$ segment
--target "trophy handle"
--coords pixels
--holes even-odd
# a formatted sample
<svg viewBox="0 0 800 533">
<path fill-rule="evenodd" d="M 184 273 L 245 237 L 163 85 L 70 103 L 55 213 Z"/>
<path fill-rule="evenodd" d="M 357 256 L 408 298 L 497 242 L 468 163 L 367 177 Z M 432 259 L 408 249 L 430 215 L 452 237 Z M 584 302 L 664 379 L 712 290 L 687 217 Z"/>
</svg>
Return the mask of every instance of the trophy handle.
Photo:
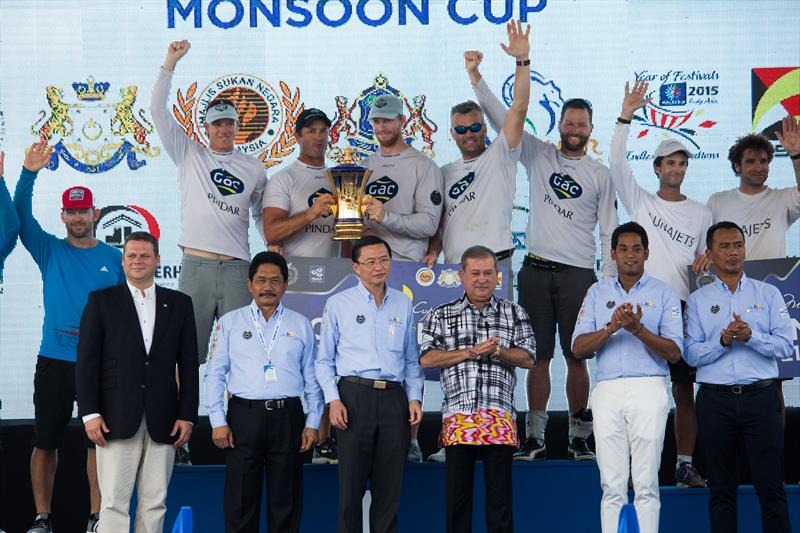
<svg viewBox="0 0 800 533">
<path fill-rule="evenodd" d="M 359 196 L 363 197 L 368 182 L 373 172 L 372 170 L 368 169 L 367 169 L 364 174 L 363 180 L 360 189 L 360 194 Z"/>
</svg>

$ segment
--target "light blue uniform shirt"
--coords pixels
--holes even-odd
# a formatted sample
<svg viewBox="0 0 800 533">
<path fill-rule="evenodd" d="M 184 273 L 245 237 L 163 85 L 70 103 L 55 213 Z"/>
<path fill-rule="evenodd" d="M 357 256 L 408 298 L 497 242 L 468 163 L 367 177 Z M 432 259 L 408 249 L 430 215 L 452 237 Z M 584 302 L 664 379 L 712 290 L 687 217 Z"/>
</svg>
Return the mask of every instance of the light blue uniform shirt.
<svg viewBox="0 0 800 533">
<path fill-rule="evenodd" d="M 358 376 L 363 378 L 405 382 L 408 399 L 421 401 L 423 374 L 418 360 L 419 355 L 412 304 L 409 298 L 401 292 L 387 287 L 383 302 L 379 310 L 371 294 L 360 281 L 357 286 L 333 295 L 327 301 L 323 315 L 318 357 L 316 364 L 317 375 L 327 404 L 339 398 L 335 376 Z"/>
<path fill-rule="evenodd" d="M 778 360 L 790 357 L 793 352 L 793 327 L 781 293 L 776 287 L 757 280 L 751 280 L 743 273 L 735 293 L 731 293 L 727 284 L 718 279 L 714 282 L 690 294 L 687 303 L 687 333 L 685 358 L 688 364 L 697 368 L 696 382 L 725 385 L 745 384 L 778 377 Z M 720 333 L 733 319 L 734 311 L 749 325 L 753 336 L 745 343 L 733 341 L 728 349 L 720 344 Z"/>
<path fill-rule="evenodd" d="M 281 303 L 267 322 L 254 300 L 250 305 L 231 311 L 219 319 L 212 336 L 204 380 L 205 390 L 205 405 L 213 428 L 227 425 L 223 403 L 227 377 L 227 389 L 232 395 L 249 400 L 260 400 L 299 397 L 303 395 L 308 412 L 305 427 L 318 429 L 324 406 L 320 387 L 315 374 L 316 339 L 312 326 L 306 317 L 285 307 Z M 274 334 L 275 338 L 270 355 L 270 363 L 276 367 L 277 381 L 267 383 L 264 366 L 268 364 L 266 349 L 262 344 L 253 317 L 255 313 L 265 344 L 269 348 Z M 280 326 L 276 333 L 279 319 Z"/>
<path fill-rule="evenodd" d="M 572 342 L 580 335 L 597 331 L 610 321 L 616 308 L 624 303 L 632 303 L 635 313 L 637 304 L 642 308 L 641 324 L 651 332 L 661 337 L 671 340 L 683 351 L 683 328 L 680 301 L 674 289 L 665 283 L 644 273 L 627 294 L 617 278 L 606 278 L 593 284 L 588 290 L 577 319 Z M 620 329 L 607 340 L 597 353 L 597 366 L 596 377 L 598 381 L 632 377 L 665 376 L 670 373 L 667 361 L 653 352 L 642 342 L 626 330 Z"/>
</svg>

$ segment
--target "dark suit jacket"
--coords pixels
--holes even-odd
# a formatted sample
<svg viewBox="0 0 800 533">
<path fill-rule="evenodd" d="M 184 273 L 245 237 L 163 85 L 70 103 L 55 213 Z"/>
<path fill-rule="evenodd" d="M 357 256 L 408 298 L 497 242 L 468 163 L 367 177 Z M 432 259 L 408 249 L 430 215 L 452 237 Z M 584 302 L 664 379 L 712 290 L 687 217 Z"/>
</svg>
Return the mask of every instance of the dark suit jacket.
<svg viewBox="0 0 800 533">
<path fill-rule="evenodd" d="M 172 444 L 176 439 L 169 435 L 177 418 L 196 423 L 199 397 L 196 329 L 191 298 L 180 292 L 156 286 L 156 315 L 150 353 L 146 352 L 134 301 L 127 283 L 122 284 L 90 293 L 81 319 L 76 372 L 76 384 L 79 416 L 95 413 L 102 415 L 110 431 L 106 439 L 130 439 L 137 431 L 145 414 L 149 436 L 156 442 Z M 176 363 L 180 380 L 180 392 L 177 387 L 175 373 Z"/>
</svg>

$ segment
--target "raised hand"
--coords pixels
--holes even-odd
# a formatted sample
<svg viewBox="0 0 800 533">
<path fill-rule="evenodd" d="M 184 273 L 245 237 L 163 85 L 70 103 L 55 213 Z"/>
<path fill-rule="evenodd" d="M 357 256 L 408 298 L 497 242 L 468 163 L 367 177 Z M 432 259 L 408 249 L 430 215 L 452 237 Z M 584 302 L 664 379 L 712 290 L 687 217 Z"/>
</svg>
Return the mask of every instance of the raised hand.
<svg viewBox="0 0 800 533">
<path fill-rule="evenodd" d="M 524 33 L 523 31 L 522 22 L 518 20 L 517 21 L 511 20 L 506 26 L 509 43 L 506 45 L 501 43 L 502 49 L 509 55 L 514 57 L 518 60 L 524 60 L 529 58 L 530 45 L 529 40 L 531 26 L 527 24 Z"/>
<path fill-rule="evenodd" d="M 464 57 L 465 69 L 469 72 L 473 72 L 477 70 L 483 58 L 483 53 L 479 51 L 464 51 Z"/>
<path fill-rule="evenodd" d="M 630 84 L 626 81 L 625 89 L 625 93 L 622 105 L 621 118 L 631 120 L 635 111 L 643 107 L 653 99 L 646 97 L 649 85 L 645 80 L 639 80 L 634 83 L 633 90 L 630 90 Z"/>
<path fill-rule="evenodd" d="M 50 161 L 52 151 L 52 147 L 48 146 L 46 139 L 42 138 L 38 142 L 34 142 L 26 152 L 23 164 L 24 168 L 32 172 L 37 172 L 47 165 Z"/>
<path fill-rule="evenodd" d="M 782 119 L 782 131 L 776 131 L 775 134 L 783 147 L 790 156 L 794 156 L 800 153 L 800 125 L 795 118 L 790 115 Z"/>
<path fill-rule="evenodd" d="M 181 58 L 187 54 L 191 46 L 188 40 L 182 40 L 180 41 L 174 41 L 169 44 L 165 60 L 163 66 L 166 70 L 173 70 Z"/>
</svg>

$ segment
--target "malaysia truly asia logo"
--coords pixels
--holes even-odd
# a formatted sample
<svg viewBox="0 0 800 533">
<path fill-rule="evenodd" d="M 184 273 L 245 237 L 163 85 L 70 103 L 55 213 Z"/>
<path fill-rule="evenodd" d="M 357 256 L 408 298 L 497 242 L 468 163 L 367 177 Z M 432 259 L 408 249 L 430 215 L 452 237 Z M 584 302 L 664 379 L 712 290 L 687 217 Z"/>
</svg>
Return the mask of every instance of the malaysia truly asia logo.
<svg viewBox="0 0 800 533">
<path fill-rule="evenodd" d="M 177 102 L 173 109 L 174 116 L 186 135 L 198 142 L 208 145 L 205 130 L 205 114 L 209 103 L 216 99 L 224 99 L 232 102 L 236 106 L 239 118 L 239 125 L 235 143 L 242 152 L 258 159 L 267 168 L 280 164 L 281 160 L 292 153 L 297 142 L 294 132 L 294 124 L 303 107 L 300 101 L 300 88 L 291 89 L 287 83 L 279 80 L 278 91 L 264 80 L 248 74 L 229 74 L 214 80 L 198 91 L 198 82 L 194 82 L 184 91 L 179 89 L 176 94 Z"/>
<path fill-rule="evenodd" d="M 716 71 L 682 70 L 668 70 L 664 72 L 651 72 L 645 69 L 634 73 L 635 81 L 642 80 L 648 82 L 653 90 L 648 96 L 653 100 L 634 114 L 633 121 L 639 128 L 636 138 L 640 139 L 660 134 L 661 138 L 676 137 L 694 146 L 694 159 L 719 159 L 719 152 L 704 152 L 700 145 L 702 133 L 709 132 L 719 123 L 707 117 L 706 112 L 712 106 L 719 104 L 720 89 L 719 75 Z M 628 159 L 654 159 L 653 154 L 645 149 L 639 152 L 629 151 L 627 155 Z M 652 149 L 663 139 L 654 139 Z"/>
<path fill-rule="evenodd" d="M 60 159 L 79 172 L 93 174 L 109 171 L 125 160 L 130 170 L 137 170 L 146 164 L 146 157 L 157 157 L 161 150 L 150 143 L 147 137 L 154 133 L 154 125 L 147 119 L 145 109 L 136 105 L 138 87 L 134 85 L 119 88 L 119 100 L 113 102 L 109 99 L 111 83 L 97 81 L 90 75 L 85 82 L 76 82 L 72 84 L 75 100 L 67 100 L 63 89 L 49 85 L 45 90 L 49 110 L 40 110 L 40 117 L 31 128 L 31 133 L 48 141 L 54 149 L 47 169 L 54 170 L 58 169 Z"/>
<path fill-rule="evenodd" d="M 777 140 L 775 132 L 781 128 L 781 121 L 788 114 L 794 117 L 800 117 L 800 67 L 781 67 L 755 68 L 751 69 L 752 113 L 752 125 L 753 131 L 763 134 L 769 138 L 776 146 L 776 156 L 787 156 L 786 152 Z"/>
<path fill-rule="evenodd" d="M 427 116 L 425 107 L 426 103 L 426 95 L 416 95 L 410 101 L 397 89 L 391 86 L 387 77 L 383 74 L 378 74 L 374 79 L 373 85 L 361 91 L 351 104 L 347 96 L 335 96 L 336 111 L 330 131 L 330 140 L 328 156 L 340 163 L 344 162 L 344 147 L 351 147 L 355 149 L 359 159 L 364 159 L 376 151 L 378 147 L 372 126 L 368 120 L 368 115 L 375 98 L 385 94 L 396 96 L 402 100 L 406 109 L 406 122 L 403 128 L 403 137 L 406 143 L 412 144 L 419 139 L 422 143 L 421 151 L 431 158 L 435 157 L 433 134 L 438 131 L 438 125 Z"/>
</svg>

